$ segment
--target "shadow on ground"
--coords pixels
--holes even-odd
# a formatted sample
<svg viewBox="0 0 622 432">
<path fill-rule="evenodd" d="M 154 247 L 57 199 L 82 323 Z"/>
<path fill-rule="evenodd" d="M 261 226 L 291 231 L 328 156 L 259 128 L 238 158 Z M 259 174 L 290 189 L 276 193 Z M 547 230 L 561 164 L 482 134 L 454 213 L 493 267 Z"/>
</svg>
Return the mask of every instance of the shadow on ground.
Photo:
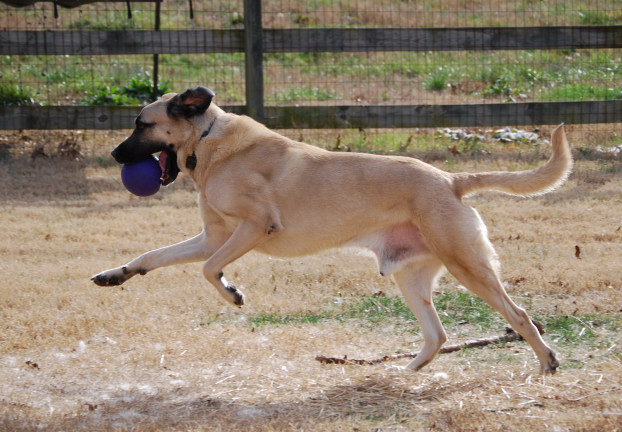
<svg viewBox="0 0 622 432">
<path fill-rule="evenodd" d="M 328 424 L 353 417 L 361 419 L 386 418 L 396 414 L 408 412 L 410 416 L 425 416 L 422 405 L 439 398 L 444 398 L 455 392 L 468 391 L 480 385 L 476 383 L 468 383 L 427 385 L 422 388 L 412 388 L 402 383 L 397 384 L 388 378 L 371 376 L 352 384 L 336 386 L 299 401 L 285 402 L 281 401 L 253 403 L 245 403 L 223 397 L 213 397 L 208 393 L 200 397 L 184 396 L 183 392 L 152 396 L 125 394 L 112 395 L 106 402 L 85 403 L 80 413 L 55 417 L 51 415 L 38 419 L 26 410 L 11 409 L 14 415 L 21 411 L 19 417 L 7 418 L 0 422 L 0 429 L 17 431 L 38 430 L 42 427 L 49 431 L 72 430 L 184 430 L 190 427 L 204 427 L 210 430 L 247 431 L 269 429 L 292 429 L 317 426 L 319 420 Z"/>
</svg>

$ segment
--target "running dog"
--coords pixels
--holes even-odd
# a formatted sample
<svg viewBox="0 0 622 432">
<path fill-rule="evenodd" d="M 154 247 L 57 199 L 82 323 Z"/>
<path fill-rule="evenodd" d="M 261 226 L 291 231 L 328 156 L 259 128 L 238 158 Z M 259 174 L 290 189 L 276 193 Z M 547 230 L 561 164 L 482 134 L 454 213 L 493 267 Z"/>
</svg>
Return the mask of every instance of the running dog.
<svg viewBox="0 0 622 432">
<path fill-rule="evenodd" d="M 248 117 L 225 112 L 212 102 L 215 93 L 203 86 L 178 94 L 168 94 L 143 109 L 136 120 L 134 132 L 111 153 L 120 164 L 133 163 L 159 151 L 163 185 L 170 184 L 181 171 L 191 177 L 199 193 L 198 203 L 203 225 L 202 233 L 183 242 L 145 253 L 124 265 L 95 275 L 92 280 L 100 286 L 118 286 L 137 274 L 143 275 L 159 267 L 204 260 L 203 275 L 228 302 L 241 307 L 245 299 L 243 293 L 225 279 L 222 269 L 251 250 L 282 257 L 293 257 L 341 246 L 358 246 L 374 252 L 381 276 L 392 275 L 421 326 L 424 338 L 423 348 L 406 368 L 418 371 L 435 357 L 447 337 L 432 301 L 432 292 L 442 271 L 446 269 L 461 283 L 499 312 L 532 347 L 539 360 L 541 373 L 554 373 L 558 365 L 555 354 L 545 343 L 526 313 L 509 298 L 500 280 L 498 259 L 481 218 L 475 209 L 463 203 L 462 197 L 480 190 L 495 190 L 514 195 L 533 196 L 551 191 L 563 183 L 571 170 L 572 156 L 562 125 L 552 133 L 552 157 L 537 169 L 514 172 L 448 173 L 416 159 L 407 157 L 332 152 L 286 138 Z"/>
</svg>

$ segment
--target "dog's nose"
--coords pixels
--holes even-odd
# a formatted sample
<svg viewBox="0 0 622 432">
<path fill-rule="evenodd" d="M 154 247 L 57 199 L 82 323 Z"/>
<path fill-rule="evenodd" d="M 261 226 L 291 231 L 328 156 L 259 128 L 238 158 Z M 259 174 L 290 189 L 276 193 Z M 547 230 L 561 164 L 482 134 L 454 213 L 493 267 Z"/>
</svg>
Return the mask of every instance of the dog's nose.
<svg viewBox="0 0 622 432">
<path fill-rule="evenodd" d="M 118 153 L 116 147 L 113 151 L 112 149 L 111 156 L 116 159 L 117 153 Z"/>
</svg>

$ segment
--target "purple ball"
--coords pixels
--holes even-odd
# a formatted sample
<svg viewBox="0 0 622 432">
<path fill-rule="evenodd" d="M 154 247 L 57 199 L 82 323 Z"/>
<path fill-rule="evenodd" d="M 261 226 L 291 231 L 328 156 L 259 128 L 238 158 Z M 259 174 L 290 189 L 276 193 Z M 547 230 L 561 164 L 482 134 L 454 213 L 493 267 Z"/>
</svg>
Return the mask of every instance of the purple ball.
<svg viewBox="0 0 622 432">
<path fill-rule="evenodd" d="M 135 195 L 140 196 L 149 196 L 157 193 L 161 185 L 161 178 L 162 172 L 157 159 L 152 155 L 147 158 L 138 162 L 124 165 L 121 171 L 122 182 L 126 189 Z"/>
</svg>

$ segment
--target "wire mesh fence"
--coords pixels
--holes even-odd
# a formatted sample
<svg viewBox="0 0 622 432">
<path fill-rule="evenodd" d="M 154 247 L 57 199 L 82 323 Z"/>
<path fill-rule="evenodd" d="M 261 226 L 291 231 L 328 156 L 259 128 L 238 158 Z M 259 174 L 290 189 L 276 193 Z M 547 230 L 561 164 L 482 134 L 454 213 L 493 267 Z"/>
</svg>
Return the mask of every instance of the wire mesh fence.
<svg viewBox="0 0 622 432">
<path fill-rule="evenodd" d="M 617 0 L 568 0 L 564 1 L 546 0 L 539 1 L 523 0 L 450 0 L 442 2 L 431 0 L 416 1 L 410 0 L 315 0 L 311 1 L 293 0 L 272 0 L 263 2 L 263 23 L 266 28 L 319 27 L 438 27 L 572 25 L 619 25 L 622 14 Z M 73 8 L 63 8 L 63 4 L 75 5 L 83 2 L 68 0 L 59 0 L 57 9 L 52 2 L 35 2 L 38 0 L 5 0 L 1 8 L 0 26 L 4 29 L 60 28 L 121 29 L 149 30 L 155 27 L 155 1 L 140 0 L 136 1 L 96 2 L 89 0 Z M 241 28 L 243 24 L 243 0 L 166 0 L 161 3 L 161 29 L 179 29 L 193 26 L 199 28 Z"/>
<path fill-rule="evenodd" d="M 518 104 L 525 102 L 605 101 L 622 99 L 622 48 L 588 49 L 477 49 L 426 50 L 348 51 L 265 52 L 263 56 L 264 97 L 266 106 L 349 106 Z M 201 84 L 215 89 L 219 105 L 244 105 L 246 101 L 244 52 L 216 52 L 208 53 L 158 54 L 156 71 L 153 55 L 5 55 L 0 58 L 0 105 L 143 105 L 154 96 L 151 92 L 156 77 L 159 92 L 178 91 Z M 451 28 L 562 26 L 622 26 L 622 11 L 617 0 L 570 0 L 566 1 L 494 0 L 404 1 L 384 0 L 264 0 L 262 4 L 263 29 Z M 244 30 L 243 1 L 175 0 L 161 2 L 158 19 L 155 2 L 96 2 L 73 8 L 54 7 L 50 2 L 33 3 L 19 8 L 0 3 L 0 31 L 21 30 L 130 30 L 134 31 L 200 29 Z M 619 134 L 619 123 L 611 123 L 607 130 Z M 612 117 L 622 119 L 622 113 L 614 112 Z M 6 0 L 14 5 L 22 0 Z"/>
</svg>

